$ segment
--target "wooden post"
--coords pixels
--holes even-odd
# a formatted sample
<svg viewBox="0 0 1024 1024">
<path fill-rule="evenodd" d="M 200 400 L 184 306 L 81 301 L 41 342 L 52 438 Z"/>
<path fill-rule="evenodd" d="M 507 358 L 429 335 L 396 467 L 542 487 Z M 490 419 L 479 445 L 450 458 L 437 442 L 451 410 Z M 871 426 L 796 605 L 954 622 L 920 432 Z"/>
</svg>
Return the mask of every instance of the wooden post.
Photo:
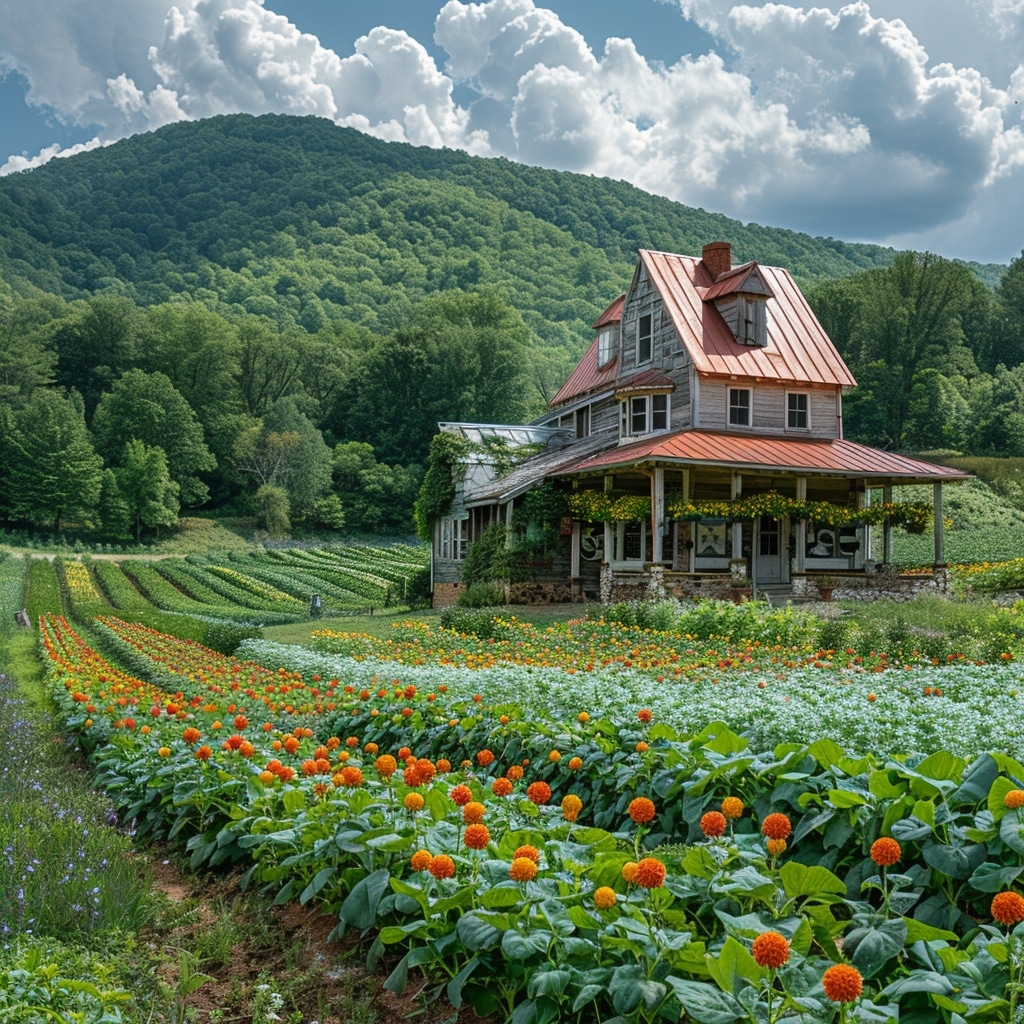
<svg viewBox="0 0 1024 1024">
<path fill-rule="evenodd" d="M 731 559 L 742 559 L 742 523 L 737 521 L 732 524 L 731 539 Z M 742 477 L 738 471 L 733 470 L 731 474 L 731 499 L 734 501 L 740 499 L 742 492 Z"/>
<path fill-rule="evenodd" d="M 933 485 L 933 525 L 934 547 L 934 563 L 936 567 L 945 565 L 944 554 L 944 525 L 943 504 L 942 481 L 936 481 Z"/>
<path fill-rule="evenodd" d="M 797 522 L 795 561 L 794 571 L 803 573 L 806 568 L 805 561 L 806 557 L 807 521 L 804 517 Z M 796 480 L 796 500 L 801 501 L 806 501 L 807 493 L 807 477 L 798 476 Z"/>
<path fill-rule="evenodd" d="M 665 510 L 664 469 L 659 467 L 654 470 L 651 479 L 651 488 L 652 528 L 653 532 L 652 541 L 652 562 L 657 563 L 662 561 L 663 551 L 662 526 L 665 520 Z"/>
<path fill-rule="evenodd" d="M 893 526 L 890 520 L 886 520 L 883 530 L 883 563 L 887 565 L 891 563 L 892 557 L 892 534 Z M 883 503 L 890 504 L 893 499 L 893 490 L 891 485 L 883 488 Z"/>
<path fill-rule="evenodd" d="M 604 526 L 604 560 L 609 563 L 612 561 L 612 557 L 614 550 L 614 525 L 609 521 L 605 521 Z M 614 476 L 610 474 L 604 476 L 604 490 L 607 492 L 614 490 Z"/>
</svg>

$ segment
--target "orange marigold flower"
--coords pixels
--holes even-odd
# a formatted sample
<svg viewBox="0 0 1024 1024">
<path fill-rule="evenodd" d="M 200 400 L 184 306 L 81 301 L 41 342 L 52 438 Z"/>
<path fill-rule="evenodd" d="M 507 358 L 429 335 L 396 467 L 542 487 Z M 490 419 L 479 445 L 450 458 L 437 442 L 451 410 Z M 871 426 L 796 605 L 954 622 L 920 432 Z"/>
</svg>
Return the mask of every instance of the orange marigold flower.
<svg viewBox="0 0 1024 1024">
<path fill-rule="evenodd" d="M 495 755 L 490 750 L 485 748 L 479 751 L 476 755 L 477 763 L 482 767 L 487 767 L 493 763 L 495 759 Z"/>
<path fill-rule="evenodd" d="M 659 888 L 663 885 L 666 875 L 666 865 L 660 860 L 653 857 L 643 858 L 637 865 L 636 878 L 637 883 L 647 889 Z"/>
<path fill-rule="evenodd" d="M 447 855 L 441 854 L 432 857 L 428 869 L 433 876 L 438 879 L 453 878 L 455 873 L 455 864 L 451 857 Z"/>
<path fill-rule="evenodd" d="M 535 878 L 538 872 L 538 866 L 532 859 L 525 857 L 520 857 L 513 859 L 510 868 L 509 875 L 512 880 L 519 882 L 525 882 L 530 881 Z"/>
<path fill-rule="evenodd" d="M 294 754 L 299 748 L 300 742 L 295 736 L 287 736 L 283 744 L 285 750 L 290 754 Z"/>
<path fill-rule="evenodd" d="M 204 744 L 195 751 L 195 757 L 200 760 L 207 761 L 212 755 L 212 750 L 210 746 Z"/>
<path fill-rule="evenodd" d="M 397 754 L 397 758 L 402 761 L 404 761 L 412 754 L 411 749 L 406 746 L 401 747 Z"/>
<path fill-rule="evenodd" d="M 577 756 L 574 756 L 569 760 L 568 765 L 569 770 L 576 771 L 580 769 L 583 765 L 583 759 Z"/>
<path fill-rule="evenodd" d="M 259 773 L 258 777 L 265 786 L 271 785 L 277 776 L 271 770 L 264 770 Z"/>
<path fill-rule="evenodd" d="M 363 782 L 363 774 L 360 768 L 353 766 L 347 766 L 342 769 L 341 774 L 345 785 L 352 787 L 360 786 Z"/>
<path fill-rule="evenodd" d="M 761 831 L 763 835 L 770 839 L 784 839 L 788 838 L 792 831 L 792 826 L 790 820 L 787 815 L 779 812 L 775 812 L 768 814 L 762 823 Z"/>
<path fill-rule="evenodd" d="M 463 819 L 465 823 L 470 824 L 482 822 L 486 812 L 486 808 L 484 804 L 478 801 L 470 801 L 462 806 Z"/>
<path fill-rule="evenodd" d="M 579 713 L 577 717 L 579 722 L 584 724 L 589 722 L 590 718 L 589 714 L 585 711 Z"/>
<path fill-rule="evenodd" d="M 418 765 L 414 763 L 403 770 L 402 777 L 404 784 L 413 788 L 420 786 L 425 781 L 420 772 Z"/>
<path fill-rule="evenodd" d="M 295 770 L 290 766 L 282 765 L 277 771 L 277 776 L 283 782 L 288 782 L 295 776 Z"/>
<path fill-rule="evenodd" d="M 513 854 L 513 860 L 517 859 L 526 858 L 531 860 L 539 864 L 540 856 L 540 851 L 534 846 L 528 844 L 518 847 Z"/>
<path fill-rule="evenodd" d="M 552 794 L 551 788 L 546 782 L 538 780 L 533 782 L 527 787 L 526 794 L 527 798 L 539 806 L 546 804 L 550 801 Z"/>
<path fill-rule="evenodd" d="M 637 716 L 639 720 L 644 723 L 648 723 L 651 722 L 653 715 L 651 711 L 645 708 L 638 711 Z"/>
<path fill-rule="evenodd" d="M 790 948 L 788 940 L 777 931 L 769 930 L 757 936 L 752 944 L 752 954 L 758 966 L 776 969 L 782 966 L 788 961 Z"/>
<path fill-rule="evenodd" d="M 492 784 L 491 788 L 493 795 L 500 797 L 506 797 L 512 794 L 513 788 L 511 781 L 505 777 L 498 777 Z"/>
<path fill-rule="evenodd" d="M 337 749 L 340 745 L 340 738 L 336 736 L 330 736 L 326 742 L 327 748 L 332 751 Z"/>
<path fill-rule="evenodd" d="M 654 804 L 648 797 L 637 797 L 632 800 L 628 806 L 628 813 L 630 818 L 637 823 L 647 823 L 653 820 L 656 814 L 656 809 Z"/>
<path fill-rule="evenodd" d="M 644 741 L 639 741 L 635 746 L 635 751 L 642 753 L 649 750 L 649 745 Z"/>
<path fill-rule="evenodd" d="M 523 768 L 519 765 L 511 765 L 506 772 L 506 776 L 513 781 L 517 781 L 523 778 L 524 772 Z"/>
<path fill-rule="evenodd" d="M 786 850 L 788 845 L 786 839 L 768 839 L 766 843 L 767 851 L 773 857 L 778 857 Z"/>
<path fill-rule="evenodd" d="M 1018 789 L 1014 789 L 1007 792 L 1003 799 L 1004 806 L 1008 809 L 1014 810 L 1024 807 L 1024 790 Z"/>
<path fill-rule="evenodd" d="M 200 731 L 194 727 L 187 727 L 183 733 L 183 740 L 187 743 L 191 744 L 197 742 L 201 737 Z"/>
<path fill-rule="evenodd" d="M 364 745 L 364 752 L 372 756 L 377 755 L 379 749 L 378 744 L 373 742 L 369 742 Z"/>
<path fill-rule="evenodd" d="M 413 812 L 417 812 L 423 808 L 425 802 L 422 794 L 413 792 L 407 794 L 404 798 L 404 805 L 406 809 Z"/>
<path fill-rule="evenodd" d="M 391 755 L 385 754 L 378 757 L 375 762 L 375 767 L 379 775 L 384 778 L 389 778 L 397 769 L 397 760 Z"/>
<path fill-rule="evenodd" d="M 430 852 L 425 849 L 419 849 L 410 857 L 410 866 L 413 871 L 419 872 L 428 871 L 433 858 Z"/>
<path fill-rule="evenodd" d="M 595 890 L 593 898 L 595 906 L 599 909 L 604 910 L 609 909 L 615 905 L 617 901 L 617 897 L 615 891 L 611 888 L 607 886 L 603 886 Z"/>
<path fill-rule="evenodd" d="M 870 849 L 870 856 L 874 863 L 880 866 L 889 866 L 898 862 L 902 854 L 901 847 L 898 841 L 890 837 L 882 837 L 874 841 Z"/>
<path fill-rule="evenodd" d="M 429 759 L 422 758 L 417 760 L 416 764 L 416 768 L 420 776 L 423 783 L 427 783 L 435 777 L 436 773 L 436 769 L 434 765 Z"/>
<path fill-rule="evenodd" d="M 628 861 L 622 865 L 621 873 L 623 878 L 626 882 L 631 884 L 637 881 L 638 863 L 633 861 Z"/>
<path fill-rule="evenodd" d="M 328 790 L 327 784 L 323 782 L 319 782 L 313 785 L 312 790 L 313 794 L 319 798 L 323 798 L 326 794 Z"/>
<path fill-rule="evenodd" d="M 850 965 L 840 963 L 833 965 L 826 970 L 822 978 L 822 983 L 826 996 L 830 1001 L 838 1003 L 846 1003 L 855 1001 L 861 995 L 863 986 L 862 977 L 859 971 Z"/>
<path fill-rule="evenodd" d="M 722 814 L 728 819 L 737 819 L 743 815 L 745 807 L 743 802 L 740 798 L 733 796 L 728 796 L 722 800 L 721 810 Z"/>
<path fill-rule="evenodd" d="M 700 819 L 699 825 L 702 831 L 706 836 L 714 838 L 723 835 L 727 827 L 727 820 L 724 814 L 718 811 L 707 811 Z"/>
<path fill-rule="evenodd" d="M 468 825 L 464 834 L 464 843 L 468 848 L 478 850 L 485 849 L 490 842 L 490 834 L 486 825 L 479 823 L 474 823 Z"/>
<path fill-rule="evenodd" d="M 309 776 L 317 775 L 318 769 L 318 762 L 312 759 L 307 759 L 302 763 L 301 768 L 304 775 Z"/>
<path fill-rule="evenodd" d="M 471 789 L 464 784 L 459 784 L 450 791 L 450 797 L 456 805 L 461 807 L 468 803 L 473 799 L 473 795 Z"/>
<path fill-rule="evenodd" d="M 563 816 L 567 821 L 574 822 L 576 821 L 583 805 L 581 798 L 575 794 L 568 794 L 563 798 L 561 806 Z"/>
<path fill-rule="evenodd" d="M 250 741 L 243 741 L 241 745 L 238 748 L 238 753 L 245 758 L 251 758 L 255 752 L 255 747 Z"/>
<path fill-rule="evenodd" d="M 560 760 L 562 755 L 558 750 L 553 750 L 549 752 L 548 758 L 549 762 L 556 762 Z"/>
<path fill-rule="evenodd" d="M 991 904 L 991 915 L 996 922 L 1005 926 L 1010 927 L 1024 920 L 1024 897 L 1013 891 L 1003 891 L 994 897 Z"/>
<path fill-rule="evenodd" d="M 247 717 L 242 714 L 238 714 L 234 719 L 234 725 L 237 730 L 241 731 L 247 728 L 249 723 Z"/>
<path fill-rule="evenodd" d="M 160 757 L 168 757 L 171 752 L 170 748 L 165 746 L 161 746 L 157 752 Z"/>
</svg>

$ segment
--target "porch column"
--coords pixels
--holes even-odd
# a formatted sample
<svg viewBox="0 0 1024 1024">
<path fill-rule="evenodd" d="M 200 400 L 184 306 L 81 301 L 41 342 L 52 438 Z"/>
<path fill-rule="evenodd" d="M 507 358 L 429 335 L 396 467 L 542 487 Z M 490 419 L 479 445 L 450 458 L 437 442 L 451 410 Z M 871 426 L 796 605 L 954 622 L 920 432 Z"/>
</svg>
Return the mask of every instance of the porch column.
<svg viewBox="0 0 1024 1024">
<path fill-rule="evenodd" d="M 888 518 L 885 522 L 883 530 L 883 563 L 887 565 L 891 563 L 892 557 L 892 536 L 893 524 Z M 890 504 L 893 499 L 893 490 L 891 485 L 883 487 L 883 504 Z"/>
<path fill-rule="evenodd" d="M 933 524 L 934 546 L 934 566 L 945 566 L 944 551 L 944 527 L 942 481 L 936 481 L 933 485 Z"/>
<path fill-rule="evenodd" d="M 804 572 L 806 568 L 805 560 L 806 556 L 807 521 L 804 517 L 797 522 L 796 537 L 795 566 L 795 572 Z M 796 479 L 796 501 L 806 501 L 807 495 L 807 478 L 799 475 Z"/>
<path fill-rule="evenodd" d="M 571 542 L 571 555 L 570 574 L 573 581 L 577 580 L 580 575 L 580 556 L 581 522 L 578 520 L 573 520 Z"/>
<path fill-rule="evenodd" d="M 685 570 L 691 573 L 695 572 L 696 542 L 696 524 L 691 522 L 689 528 L 690 545 L 686 553 Z M 682 471 L 682 491 L 684 499 L 691 499 L 692 493 L 693 475 L 690 468 L 686 467 Z"/>
<path fill-rule="evenodd" d="M 651 493 L 652 525 L 653 532 L 652 541 L 652 562 L 657 563 L 662 562 L 663 552 L 663 546 L 662 529 L 665 519 L 664 469 L 659 467 L 654 469 L 651 479 L 652 495 Z"/>
<path fill-rule="evenodd" d="M 732 524 L 731 537 L 731 559 L 742 559 L 742 522 L 736 521 Z M 733 470 L 731 474 L 731 500 L 736 501 L 742 496 L 742 475 L 737 471 Z"/>
<path fill-rule="evenodd" d="M 863 527 L 863 533 L 864 547 L 860 551 L 860 568 L 863 564 L 866 560 L 871 558 L 872 540 L 872 527 L 870 523 L 866 523 Z M 860 504 L 862 508 L 867 509 L 871 507 L 872 503 L 872 492 L 869 481 L 864 480 L 864 489 L 861 499 Z M 855 557 L 855 568 L 858 560 Z"/>
<path fill-rule="evenodd" d="M 604 526 L 604 561 L 611 563 L 614 549 L 614 524 L 609 521 L 605 521 Z M 614 475 L 604 475 L 604 491 L 608 492 L 614 489 Z"/>
</svg>

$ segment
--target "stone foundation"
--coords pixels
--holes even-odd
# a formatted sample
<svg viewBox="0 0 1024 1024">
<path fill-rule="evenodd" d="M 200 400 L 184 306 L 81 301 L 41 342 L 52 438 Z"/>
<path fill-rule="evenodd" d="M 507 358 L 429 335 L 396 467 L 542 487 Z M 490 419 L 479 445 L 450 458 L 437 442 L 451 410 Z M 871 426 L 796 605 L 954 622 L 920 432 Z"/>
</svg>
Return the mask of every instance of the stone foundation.
<svg viewBox="0 0 1024 1024">
<path fill-rule="evenodd" d="M 455 606 L 459 596 L 466 588 L 464 584 L 458 583 L 435 583 L 433 594 L 432 605 L 435 608 L 446 608 Z"/>
<path fill-rule="evenodd" d="M 922 573 L 902 573 L 883 567 L 874 573 L 853 575 L 833 575 L 832 600 L 852 599 L 869 602 L 883 598 L 896 601 L 909 601 L 923 594 L 933 594 L 949 596 L 951 592 L 951 576 L 947 567 L 943 566 Z M 819 583 L 820 577 L 813 575 L 793 575 L 791 582 L 793 598 L 799 600 L 820 600 Z"/>
<path fill-rule="evenodd" d="M 538 604 L 567 603 L 574 600 L 573 586 L 569 583 L 549 581 L 547 582 L 519 582 L 510 584 L 507 589 L 507 603 L 512 604 Z"/>
</svg>

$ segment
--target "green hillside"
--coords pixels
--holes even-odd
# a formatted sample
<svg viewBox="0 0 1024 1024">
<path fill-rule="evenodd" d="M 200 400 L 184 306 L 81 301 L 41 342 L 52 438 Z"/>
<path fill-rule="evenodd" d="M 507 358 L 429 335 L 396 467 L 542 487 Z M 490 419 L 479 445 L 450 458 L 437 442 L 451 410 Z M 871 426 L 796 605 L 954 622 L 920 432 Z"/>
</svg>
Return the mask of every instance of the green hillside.
<svg viewBox="0 0 1024 1024">
<path fill-rule="evenodd" d="M 628 184 L 441 150 L 386 143 L 319 118 L 234 115 L 171 126 L 0 181 L 0 273 L 21 294 L 30 286 L 71 299 L 105 289 L 121 292 L 140 304 L 158 303 L 185 292 L 219 309 L 265 315 L 315 331 L 331 319 L 351 319 L 379 331 L 394 327 L 412 303 L 435 291 L 489 284 L 501 287 L 515 307 L 529 312 L 532 327 L 549 343 L 579 338 L 578 332 L 627 282 L 637 246 L 695 253 L 706 240 L 731 240 L 736 257 L 787 266 L 804 283 L 841 276 L 891 263 L 892 250 L 749 225 L 644 193 Z"/>
</svg>

